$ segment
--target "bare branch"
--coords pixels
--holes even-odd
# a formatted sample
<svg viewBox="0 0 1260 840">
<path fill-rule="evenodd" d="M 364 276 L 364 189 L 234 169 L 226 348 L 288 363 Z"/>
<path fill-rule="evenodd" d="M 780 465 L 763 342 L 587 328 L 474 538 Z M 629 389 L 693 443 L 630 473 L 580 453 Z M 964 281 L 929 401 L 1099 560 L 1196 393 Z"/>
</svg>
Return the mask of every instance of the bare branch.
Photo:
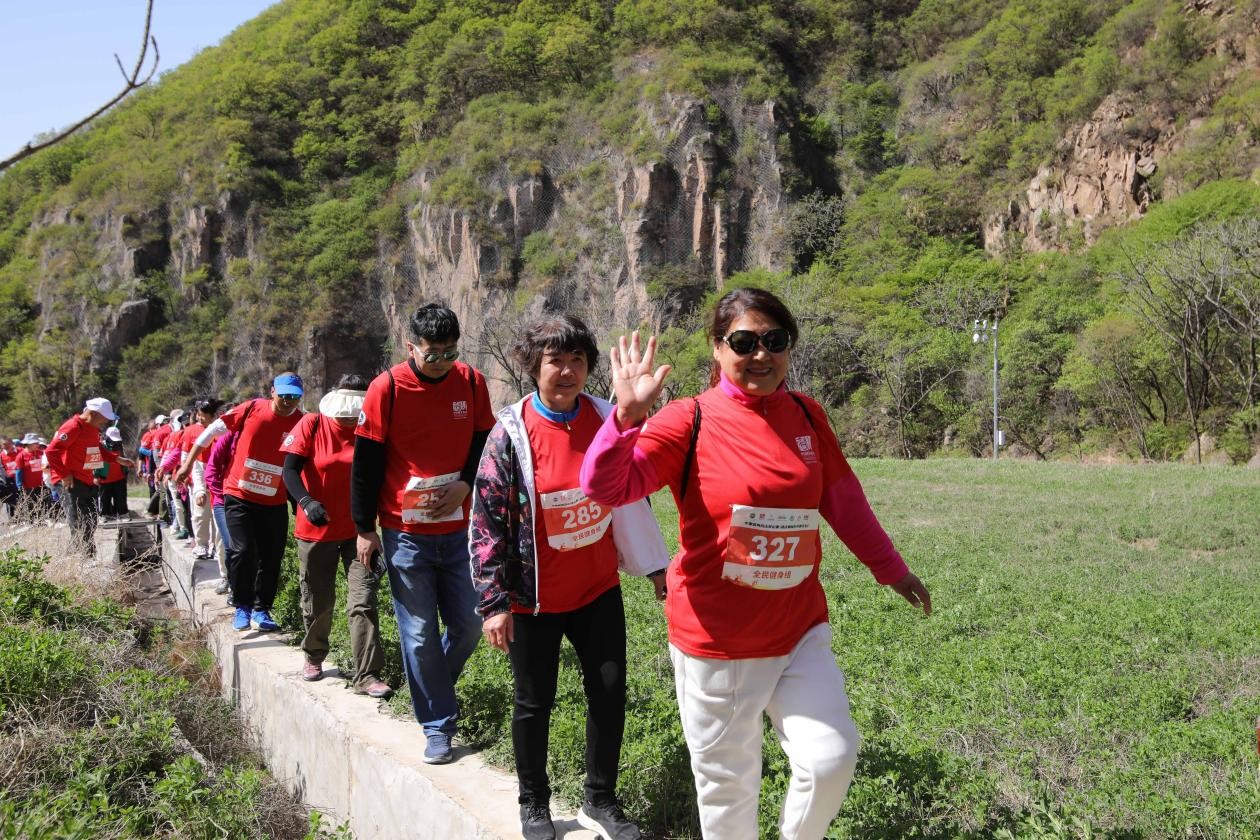
<svg viewBox="0 0 1260 840">
<path fill-rule="evenodd" d="M 12 156 L 0 162 L 0 172 L 35 153 L 58 143 L 70 136 L 123 100 L 131 92 L 147 84 L 154 76 L 160 60 L 160 56 L 156 39 L 150 33 L 154 0 L 148 0 L 142 42 L 136 64 L 130 75 L 125 72 L 120 58 L 115 54 L 115 60 L 124 78 L 124 87 L 120 92 L 103 105 L 70 127 L 39 143 L 29 143 Z M 151 46 L 153 55 L 148 73 L 141 78 Z"/>
</svg>

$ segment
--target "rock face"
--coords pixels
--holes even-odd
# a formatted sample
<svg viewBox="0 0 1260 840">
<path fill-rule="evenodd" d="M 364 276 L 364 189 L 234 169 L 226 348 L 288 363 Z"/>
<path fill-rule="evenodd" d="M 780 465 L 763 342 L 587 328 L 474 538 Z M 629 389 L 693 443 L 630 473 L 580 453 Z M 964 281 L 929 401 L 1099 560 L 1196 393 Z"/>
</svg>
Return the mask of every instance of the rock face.
<svg viewBox="0 0 1260 840">
<path fill-rule="evenodd" d="M 671 96 L 653 128 L 665 151 L 657 158 L 639 162 L 608 146 L 592 149 L 577 158 L 544 160 L 536 173 L 514 178 L 502 172 L 483 183 L 491 198 L 475 211 L 445 206 L 428 199 L 436 172 L 417 172 L 410 184 L 422 198 L 409 209 L 406 240 L 381 243 L 377 277 L 385 320 L 395 346 L 400 346 L 407 316 L 422 300 L 443 299 L 456 311 L 468 332 L 476 335 L 500 314 L 513 307 L 527 315 L 558 309 L 578 314 L 602 332 L 654 319 L 648 285 L 663 272 L 711 290 L 734 272 L 752 266 L 783 269 L 791 258 L 779 249 L 781 206 L 785 200 L 777 141 L 786 127 L 774 103 L 742 105 L 732 95 L 723 114 L 738 147 L 723 146 L 699 100 Z M 541 275 L 524 262 L 526 240 L 535 234 L 567 245 L 572 263 L 556 274 Z"/>
<path fill-rule="evenodd" d="M 1213 142 L 1196 136 L 1200 129 L 1206 130 L 1213 105 L 1234 77 L 1260 72 L 1260 28 L 1250 30 L 1225 37 L 1209 45 L 1206 52 L 1221 60 L 1221 72 L 1209 95 L 1194 103 L 1190 111 L 1174 109 L 1162 101 L 1138 103 L 1117 93 L 1107 96 L 1084 123 L 1071 129 L 1057 146 L 1058 159 L 1041 167 L 1023 191 L 998 212 L 984 220 L 982 231 L 985 250 L 997 256 L 1013 249 L 1034 252 L 1068 249 L 1076 240 L 1092 244 L 1103 231 L 1142 216 L 1156 197 L 1150 181 L 1169 157 L 1194 142 Z M 1239 13 L 1232 5 L 1212 0 L 1193 0 L 1181 9 L 1185 16 L 1215 17 Z M 1176 195 L 1180 188 L 1175 177 L 1164 177 L 1161 198 Z"/>
<path fill-rule="evenodd" d="M 1156 127 L 1138 137 L 1125 134 L 1121 127 L 1136 117 L 1135 108 L 1112 95 L 1100 105 L 1088 122 L 1078 128 L 1062 144 L 1068 149 L 1065 162 L 1041 167 L 1020 198 L 1011 202 L 1006 211 L 989 218 L 984 228 L 985 248 L 991 253 L 999 253 L 1012 243 L 1028 251 L 1043 251 L 1062 247 L 1069 227 L 1078 225 L 1086 241 L 1092 243 L 1103 230 L 1141 216 L 1154 198 L 1147 180 L 1155 173 L 1158 159 L 1168 152 L 1167 135 L 1172 125 Z"/>
</svg>

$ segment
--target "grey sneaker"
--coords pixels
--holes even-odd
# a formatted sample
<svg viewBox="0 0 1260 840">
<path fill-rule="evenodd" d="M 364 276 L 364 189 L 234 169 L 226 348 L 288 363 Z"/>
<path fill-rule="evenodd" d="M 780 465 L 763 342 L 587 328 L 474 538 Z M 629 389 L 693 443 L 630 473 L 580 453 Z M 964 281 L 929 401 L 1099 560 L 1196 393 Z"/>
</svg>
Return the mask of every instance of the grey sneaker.
<svg viewBox="0 0 1260 840">
<path fill-rule="evenodd" d="M 452 759 L 451 735 L 443 732 L 426 734 L 427 745 L 423 755 L 423 760 L 430 764 L 442 764 L 449 763 Z"/>
<path fill-rule="evenodd" d="M 628 820 L 615 800 L 611 800 L 606 803 L 599 805 L 587 802 L 582 805 L 576 816 L 577 822 L 583 827 L 593 831 L 604 840 L 640 840 L 641 834 L 638 828 Z"/>
<path fill-rule="evenodd" d="M 528 803 L 520 806 L 521 829 L 524 840 L 555 840 L 556 834 L 549 808 L 546 804 Z"/>
</svg>

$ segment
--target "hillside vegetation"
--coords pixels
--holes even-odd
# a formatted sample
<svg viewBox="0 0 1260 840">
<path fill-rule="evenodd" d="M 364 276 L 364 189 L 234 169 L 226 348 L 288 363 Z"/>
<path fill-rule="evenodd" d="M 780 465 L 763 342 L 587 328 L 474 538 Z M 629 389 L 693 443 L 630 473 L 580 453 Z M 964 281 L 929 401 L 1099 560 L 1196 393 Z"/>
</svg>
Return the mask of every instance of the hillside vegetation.
<svg viewBox="0 0 1260 840">
<path fill-rule="evenodd" d="M 1128 457 L 1175 458 L 1206 434 L 1224 460 L 1249 459 L 1257 436 L 1257 209 L 1260 205 L 1260 2 L 1151 0 L 780 0 L 776 1 L 284 0 L 78 135 L 0 176 L 0 421 L 47 430 L 91 392 L 115 395 L 129 419 L 153 414 L 194 393 L 252 394 L 274 369 L 296 366 L 318 391 L 349 369 L 371 373 L 389 361 L 409 309 L 426 297 L 446 298 L 465 320 L 467 353 L 500 380 L 500 398 L 521 385 L 497 360 L 523 317 L 566 308 L 611 331 L 640 324 L 668 331 L 678 390 L 701 381 L 707 352 L 696 336 L 696 311 L 717 289 L 741 282 L 772 286 L 789 298 L 806 325 L 793 382 L 825 399 L 854 454 L 983 454 L 989 444 L 987 358 L 971 344 L 972 319 L 1000 316 L 1004 428 L 1023 453 L 1054 458 L 1106 451 Z"/>
</svg>

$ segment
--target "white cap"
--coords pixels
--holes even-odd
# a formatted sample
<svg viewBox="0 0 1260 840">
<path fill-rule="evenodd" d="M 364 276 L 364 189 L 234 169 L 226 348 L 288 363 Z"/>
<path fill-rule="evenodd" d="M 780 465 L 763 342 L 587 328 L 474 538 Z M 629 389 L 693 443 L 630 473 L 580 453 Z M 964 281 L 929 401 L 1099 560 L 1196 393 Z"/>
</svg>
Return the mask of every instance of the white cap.
<svg viewBox="0 0 1260 840">
<path fill-rule="evenodd" d="M 159 414 L 154 418 L 154 422 L 159 425 L 163 424 L 168 420 L 167 415 L 163 414 Z"/>
<path fill-rule="evenodd" d="M 20 445 L 38 444 L 38 436 L 34 432 L 28 433 L 20 440 Z"/>
<path fill-rule="evenodd" d="M 176 408 L 171 411 L 170 418 L 173 421 L 178 420 L 184 417 L 185 411 L 181 408 Z"/>
<path fill-rule="evenodd" d="M 85 404 L 85 410 L 98 413 L 110 421 L 114 421 L 118 419 L 114 411 L 111 402 L 107 399 L 99 397 L 88 399 Z"/>
<path fill-rule="evenodd" d="M 116 427 L 111 426 L 105 430 L 105 437 L 112 441 L 118 442 L 122 442 L 122 436 L 120 430 Z"/>
</svg>

